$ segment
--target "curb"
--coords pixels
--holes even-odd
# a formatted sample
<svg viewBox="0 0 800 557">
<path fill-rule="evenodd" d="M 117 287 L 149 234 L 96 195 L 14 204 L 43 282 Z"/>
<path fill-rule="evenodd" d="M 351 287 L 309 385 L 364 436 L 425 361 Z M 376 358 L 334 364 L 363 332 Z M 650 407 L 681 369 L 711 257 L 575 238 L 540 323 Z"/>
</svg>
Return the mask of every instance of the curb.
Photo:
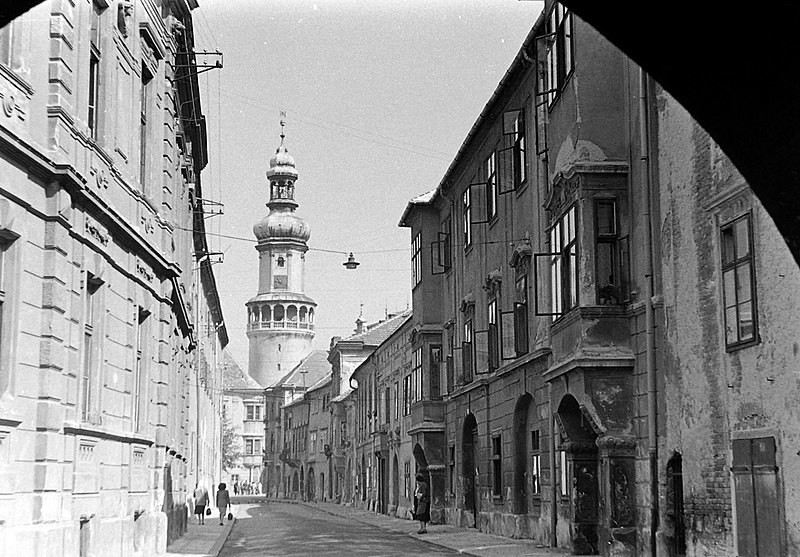
<svg viewBox="0 0 800 557">
<path fill-rule="evenodd" d="M 218 538 L 214 545 L 209 549 L 208 555 L 212 557 L 218 557 L 224 544 L 227 540 L 237 519 L 236 519 L 235 515 L 233 519 L 226 524 L 222 534 Z"/>
</svg>

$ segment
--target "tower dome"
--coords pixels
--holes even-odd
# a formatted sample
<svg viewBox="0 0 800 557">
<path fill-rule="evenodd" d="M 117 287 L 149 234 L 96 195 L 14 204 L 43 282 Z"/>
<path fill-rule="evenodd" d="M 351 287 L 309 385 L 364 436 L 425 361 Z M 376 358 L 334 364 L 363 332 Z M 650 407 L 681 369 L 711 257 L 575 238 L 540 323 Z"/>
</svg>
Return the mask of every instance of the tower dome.
<svg viewBox="0 0 800 557">
<path fill-rule="evenodd" d="M 284 176 L 297 178 L 298 174 L 296 168 L 294 158 L 288 152 L 284 144 L 284 135 L 281 133 L 281 144 L 277 149 L 275 155 L 269 160 L 269 168 L 266 173 L 267 177 L 271 180 L 273 177 Z"/>
<path fill-rule="evenodd" d="M 254 234 L 259 242 L 263 241 L 283 239 L 284 240 L 295 240 L 306 242 L 309 240 L 311 234 L 310 227 L 306 221 L 293 212 L 285 211 L 271 211 L 268 215 L 259 220 L 253 227 Z"/>
</svg>

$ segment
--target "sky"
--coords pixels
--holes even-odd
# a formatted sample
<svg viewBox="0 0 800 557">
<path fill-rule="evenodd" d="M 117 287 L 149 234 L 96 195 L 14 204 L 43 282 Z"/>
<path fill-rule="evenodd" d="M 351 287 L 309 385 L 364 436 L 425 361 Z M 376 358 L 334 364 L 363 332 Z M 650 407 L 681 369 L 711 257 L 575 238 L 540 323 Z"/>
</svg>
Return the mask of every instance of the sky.
<svg viewBox="0 0 800 557">
<path fill-rule="evenodd" d="M 201 175 L 204 198 L 222 202 L 225 214 L 205 220 L 212 250 L 224 252 L 224 261 L 214 266 L 232 356 L 246 369 L 248 357 L 245 302 L 257 293 L 258 260 L 252 226 L 267 214 L 268 186 L 265 172 L 280 141 L 280 111 L 286 112 L 285 145 L 295 159 L 299 176 L 296 185 L 297 214 L 310 223 L 311 235 L 306 261 L 306 293 L 317 302 L 315 349 L 327 349 L 333 336 L 351 336 L 358 316 L 371 323 L 410 306 L 410 230 L 397 226 L 409 200 L 438 186 L 468 132 L 518 52 L 543 7 L 542 1 L 498 0 L 349 0 L 327 1 L 285 0 L 199 0 L 200 7 L 193 10 L 196 50 L 222 51 L 223 68 L 199 74 L 203 107 L 208 123 L 209 164 Z M 342 265 L 351 251 L 360 265 L 357 270 L 346 270 Z M 216 57 L 198 55 L 198 62 L 214 63 Z"/>
</svg>

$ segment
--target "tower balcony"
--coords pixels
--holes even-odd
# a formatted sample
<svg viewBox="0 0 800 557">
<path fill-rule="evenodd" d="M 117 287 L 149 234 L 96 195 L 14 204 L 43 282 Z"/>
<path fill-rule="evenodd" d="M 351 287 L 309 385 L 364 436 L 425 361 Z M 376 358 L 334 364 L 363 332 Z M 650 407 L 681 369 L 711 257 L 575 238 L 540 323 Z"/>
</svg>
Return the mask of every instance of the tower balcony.
<svg viewBox="0 0 800 557">
<path fill-rule="evenodd" d="M 314 323 L 308 322 L 302 322 L 283 320 L 281 321 L 267 321 L 249 322 L 247 330 L 250 331 L 254 331 L 266 329 L 297 329 L 313 331 L 315 327 Z"/>
</svg>

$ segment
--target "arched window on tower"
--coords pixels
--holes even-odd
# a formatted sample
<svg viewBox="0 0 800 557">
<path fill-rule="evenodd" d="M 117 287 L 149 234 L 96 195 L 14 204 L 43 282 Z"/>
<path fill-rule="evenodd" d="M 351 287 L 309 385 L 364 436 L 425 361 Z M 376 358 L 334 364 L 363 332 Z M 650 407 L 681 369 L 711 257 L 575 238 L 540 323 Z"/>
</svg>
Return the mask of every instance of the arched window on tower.
<svg viewBox="0 0 800 557">
<path fill-rule="evenodd" d="M 308 311 L 307 307 L 303 306 L 302 305 L 299 311 L 299 320 L 301 324 L 301 327 L 305 328 L 306 326 L 308 315 Z"/>
<path fill-rule="evenodd" d="M 313 308 L 309 308 L 308 315 L 308 319 L 309 323 L 313 323 L 314 321 L 314 310 Z"/>
<path fill-rule="evenodd" d="M 285 311 L 283 306 L 279 304 L 274 307 L 274 321 L 277 322 L 283 322 L 285 318 Z"/>
<path fill-rule="evenodd" d="M 285 266 L 285 258 L 282 256 L 278 256 L 277 261 L 277 266 L 280 268 L 284 268 Z"/>
</svg>

